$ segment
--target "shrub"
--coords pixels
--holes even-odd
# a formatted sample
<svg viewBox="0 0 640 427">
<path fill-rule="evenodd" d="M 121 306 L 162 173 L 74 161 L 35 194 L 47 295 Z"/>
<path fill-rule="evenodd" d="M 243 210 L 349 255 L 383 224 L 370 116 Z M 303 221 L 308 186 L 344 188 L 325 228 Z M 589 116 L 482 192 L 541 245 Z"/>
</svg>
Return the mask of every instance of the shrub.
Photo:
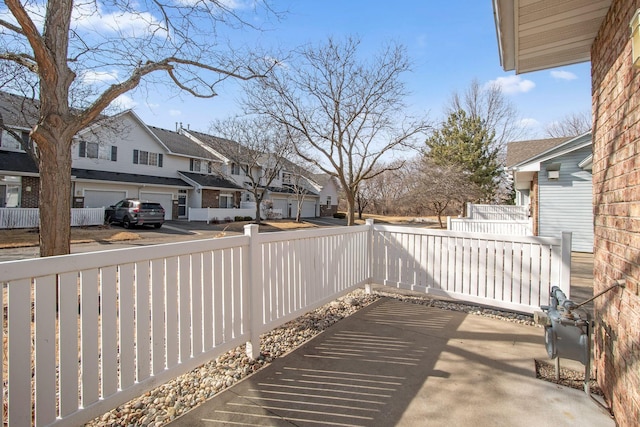
<svg viewBox="0 0 640 427">
<path fill-rule="evenodd" d="M 234 219 L 234 221 L 239 222 L 245 220 L 245 217 L 241 216 L 235 216 Z"/>
<path fill-rule="evenodd" d="M 253 218 L 250 216 L 244 216 L 244 221 L 253 221 Z"/>
<path fill-rule="evenodd" d="M 342 212 L 337 212 L 333 214 L 333 217 L 336 218 L 341 219 L 345 219 L 346 217 L 346 213 Z"/>
<path fill-rule="evenodd" d="M 224 221 L 228 223 L 232 222 L 232 218 L 228 216 L 226 217 L 225 217 Z"/>
<path fill-rule="evenodd" d="M 218 224 L 219 223 L 219 219 L 217 217 L 213 217 L 210 221 L 210 223 L 214 224 Z"/>
</svg>

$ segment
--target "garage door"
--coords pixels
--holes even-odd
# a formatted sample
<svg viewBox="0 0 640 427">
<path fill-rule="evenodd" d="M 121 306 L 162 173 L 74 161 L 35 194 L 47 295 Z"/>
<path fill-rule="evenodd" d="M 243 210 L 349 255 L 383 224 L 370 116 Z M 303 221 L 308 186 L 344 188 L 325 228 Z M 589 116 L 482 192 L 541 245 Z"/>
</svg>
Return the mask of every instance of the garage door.
<svg viewBox="0 0 640 427">
<path fill-rule="evenodd" d="M 274 199 L 276 198 L 272 199 L 273 205 L 273 209 L 281 211 L 282 215 L 283 219 L 284 218 L 288 217 L 288 203 L 287 199 Z"/>
<path fill-rule="evenodd" d="M 126 191 L 114 191 L 92 190 L 85 190 L 84 195 L 84 206 L 88 208 L 107 207 L 113 205 L 126 197 Z"/>
<path fill-rule="evenodd" d="M 165 220 L 172 220 L 172 205 L 173 205 L 171 193 L 151 193 L 141 192 L 139 197 L 143 200 L 146 200 L 160 203 L 165 210 Z"/>
<path fill-rule="evenodd" d="M 304 201 L 302 209 L 302 212 L 301 217 L 304 218 L 311 218 L 316 217 L 316 202 L 314 201 Z"/>
</svg>

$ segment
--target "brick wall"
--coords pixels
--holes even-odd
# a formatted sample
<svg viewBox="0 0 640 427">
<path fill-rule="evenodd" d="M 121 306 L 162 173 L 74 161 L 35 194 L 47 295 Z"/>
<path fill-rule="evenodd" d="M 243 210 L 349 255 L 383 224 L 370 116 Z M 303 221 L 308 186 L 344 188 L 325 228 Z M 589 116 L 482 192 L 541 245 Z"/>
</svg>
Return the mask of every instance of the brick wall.
<svg viewBox="0 0 640 427">
<path fill-rule="evenodd" d="M 620 426 L 640 426 L 640 298 L 639 294 L 640 276 L 640 69 L 633 69 L 631 64 L 630 21 L 636 9 L 640 7 L 640 0 L 614 0 L 607 16 L 592 47 L 592 96 L 594 148 L 593 177 L 595 235 L 594 244 L 594 292 L 601 292 L 619 279 L 625 279 L 626 289 L 614 289 L 595 301 L 596 323 L 594 331 L 594 354 L 597 379 L 604 391 Z"/>
<path fill-rule="evenodd" d="M 320 216 L 323 217 L 328 217 L 332 216 L 336 213 L 338 212 L 338 205 L 333 205 L 327 206 L 326 204 L 324 205 L 320 205 Z"/>
<path fill-rule="evenodd" d="M 22 179 L 22 190 L 20 207 L 25 208 L 37 208 L 39 205 L 39 177 L 23 176 Z M 26 190 L 30 187 L 30 191 Z"/>
<path fill-rule="evenodd" d="M 202 208 L 219 208 L 219 200 L 220 190 L 212 190 L 202 189 Z"/>
</svg>

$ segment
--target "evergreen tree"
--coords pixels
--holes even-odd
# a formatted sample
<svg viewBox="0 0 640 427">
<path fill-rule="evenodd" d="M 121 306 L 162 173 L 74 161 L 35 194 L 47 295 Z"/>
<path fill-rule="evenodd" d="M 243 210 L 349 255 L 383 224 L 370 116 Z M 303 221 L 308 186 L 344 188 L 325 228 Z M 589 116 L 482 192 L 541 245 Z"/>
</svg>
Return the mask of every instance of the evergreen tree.
<svg viewBox="0 0 640 427">
<path fill-rule="evenodd" d="M 500 151 L 494 143 L 495 132 L 489 129 L 480 117 L 471 117 L 463 110 L 458 110 L 449 114 L 446 121 L 426 140 L 425 156 L 436 164 L 443 166 L 456 166 L 480 189 L 481 193 L 480 201 L 489 203 L 493 200 L 499 185 L 499 180 L 502 170 L 499 158 Z"/>
</svg>

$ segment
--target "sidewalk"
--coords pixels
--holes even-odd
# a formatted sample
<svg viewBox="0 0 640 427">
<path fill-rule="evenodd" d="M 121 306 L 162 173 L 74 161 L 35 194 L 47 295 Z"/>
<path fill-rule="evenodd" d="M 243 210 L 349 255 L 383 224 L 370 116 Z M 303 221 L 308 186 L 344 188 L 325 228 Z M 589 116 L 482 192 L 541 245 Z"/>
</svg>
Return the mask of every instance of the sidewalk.
<svg viewBox="0 0 640 427">
<path fill-rule="evenodd" d="M 261 425 L 282 426 L 525 426 L 615 426 L 614 421 L 581 391 L 565 388 L 535 378 L 534 358 L 546 360 L 542 329 L 488 318 L 387 299 L 382 299 L 332 327 L 311 341 L 173 422 L 171 426 Z"/>
</svg>

